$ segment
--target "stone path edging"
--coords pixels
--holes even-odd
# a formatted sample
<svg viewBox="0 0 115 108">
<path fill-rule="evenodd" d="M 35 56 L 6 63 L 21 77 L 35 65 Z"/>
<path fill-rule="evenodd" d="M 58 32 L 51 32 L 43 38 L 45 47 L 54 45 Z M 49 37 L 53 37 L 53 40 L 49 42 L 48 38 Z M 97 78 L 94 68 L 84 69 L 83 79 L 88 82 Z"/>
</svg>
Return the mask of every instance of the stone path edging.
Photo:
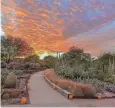
<svg viewBox="0 0 115 108">
<path fill-rule="evenodd" d="M 53 87 L 53 88 L 64 96 L 68 99 L 70 98 L 68 97 L 72 95 L 72 94 L 66 90 L 63 89 L 53 83 L 44 75 L 44 78 L 49 85 Z"/>
</svg>

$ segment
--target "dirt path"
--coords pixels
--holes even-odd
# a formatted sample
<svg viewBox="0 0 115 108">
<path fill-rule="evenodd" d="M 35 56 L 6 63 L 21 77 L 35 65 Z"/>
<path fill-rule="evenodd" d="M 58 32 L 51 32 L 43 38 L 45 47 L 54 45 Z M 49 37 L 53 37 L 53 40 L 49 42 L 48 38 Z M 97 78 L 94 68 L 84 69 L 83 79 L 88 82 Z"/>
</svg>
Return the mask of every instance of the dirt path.
<svg viewBox="0 0 115 108">
<path fill-rule="evenodd" d="M 100 100 L 94 99 L 77 99 L 69 100 L 67 99 L 59 93 L 51 88 L 45 81 L 43 76 L 43 72 L 39 72 L 37 73 L 32 75 L 30 79 L 30 87 L 29 94 L 31 106 L 46 107 L 86 107 L 90 106 L 95 107 L 111 107 L 111 106 L 115 107 L 115 99 L 104 99 Z"/>
</svg>

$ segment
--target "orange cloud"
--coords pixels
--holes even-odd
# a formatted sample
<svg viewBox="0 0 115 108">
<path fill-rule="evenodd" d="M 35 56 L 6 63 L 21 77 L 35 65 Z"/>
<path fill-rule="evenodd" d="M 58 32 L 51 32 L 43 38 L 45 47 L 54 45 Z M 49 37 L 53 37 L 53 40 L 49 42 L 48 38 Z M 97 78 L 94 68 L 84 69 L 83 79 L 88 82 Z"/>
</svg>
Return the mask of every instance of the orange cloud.
<svg viewBox="0 0 115 108">
<path fill-rule="evenodd" d="M 43 51 L 51 52 L 52 51 L 67 51 L 69 47 L 73 45 L 77 45 L 84 48 L 89 51 L 96 52 L 92 49 L 98 49 L 98 46 L 97 48 L 95 43 L 91 46 L 89 46 L 89 40 L 88 42 L 84 41 L 79 41 L 73 44 L 72 41 L 68 41 L 69 38 L 70 40 L 72 36 L 76 36 L 80 33 L 89 31 L 93 28 L 97 28 L 101 25 L 110 21 L 114 18 L 115 18 L 115 15 L 113 14 L 107 17 L 107 14 L 104 14 L 100 15 L 100 20 L 97 16 L 93 16 L 89 18 L 92 22 L 89 22 L 91 21 L 85 19 L 86 15 L 86 11 L 89 10 L 83 5 L 85 4 L 78 4 L 80 5 L 74 4 L 77 0 L 70 0 L 71 4 L 70 7 L 64 6 L 64 4 L 62 4 L 62 1 L 56 1 L 54 0 L 49 6 L 48 2 L 40 2 L 37 0 L 37 2 L 34 2 L 34 0 L 20 0 L 20 4 L 19 1 L 15 2 L 14 0 L 1 0 L 2 6 L 3 25 L 2 28 L 6 35 L 10 35 L 20 37 L 26 41 L 29 45 L 33 47 L 36 52 Z M 91 2 L 93 0 L 90 0 L 90 5 L 95 9 L 99 10 L 100 9 L 104 10 L 105 9 L 104 5 L 95 2 Z M 99 51 L 101 50 L 100 48 Z"/>
</svg>

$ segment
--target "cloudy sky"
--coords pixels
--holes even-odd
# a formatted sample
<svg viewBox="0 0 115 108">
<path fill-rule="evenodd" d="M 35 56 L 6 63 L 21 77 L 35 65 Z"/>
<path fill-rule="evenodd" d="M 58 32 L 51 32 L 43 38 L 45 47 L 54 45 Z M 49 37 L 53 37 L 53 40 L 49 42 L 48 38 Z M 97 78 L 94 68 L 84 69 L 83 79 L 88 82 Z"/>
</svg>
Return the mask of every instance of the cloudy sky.
<svg viewBox="0 0 115 108">
<path fill-rule="evenodd" d="M 106 51 L 115 51 L 115 0 L 1 0 L 2 10 L 2 30 L 7 36 L 10 35 L 23 38 L 32 47 L 33 47 L 36 52 L 52 52 L 60 51 L 64 52 L 68 50 L 71 46 L 77 46 L 82 48 L 87 52 L 91 53 L 92 55 L 96 56 Z"/>
</svg>

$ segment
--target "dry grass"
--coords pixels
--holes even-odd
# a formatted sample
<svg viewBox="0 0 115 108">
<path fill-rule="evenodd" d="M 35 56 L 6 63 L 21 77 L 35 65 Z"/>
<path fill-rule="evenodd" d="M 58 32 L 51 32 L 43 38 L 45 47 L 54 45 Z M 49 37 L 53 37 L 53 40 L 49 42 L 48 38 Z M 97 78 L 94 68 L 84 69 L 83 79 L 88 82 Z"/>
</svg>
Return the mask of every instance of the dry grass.
<svg viewBox="0 0 115 108">
<path fill-rule="evenodd" d="M 70 94 L 71 92 L 73 96 L 80 97 L 88 97 L 86 98 L 94 97 L 96 93 L 96 88 L 94 87 L 90 84 L 85 84 L 74 82 L 71 80 L 65 79 L 59 76 L 57 76 L 55 72 L 51 69 L 47 69 L 46 71 L 45 69 L 45 75 L 50 81 L 54 83 L 58 86 L 70 92 Z"/>
</svg>

